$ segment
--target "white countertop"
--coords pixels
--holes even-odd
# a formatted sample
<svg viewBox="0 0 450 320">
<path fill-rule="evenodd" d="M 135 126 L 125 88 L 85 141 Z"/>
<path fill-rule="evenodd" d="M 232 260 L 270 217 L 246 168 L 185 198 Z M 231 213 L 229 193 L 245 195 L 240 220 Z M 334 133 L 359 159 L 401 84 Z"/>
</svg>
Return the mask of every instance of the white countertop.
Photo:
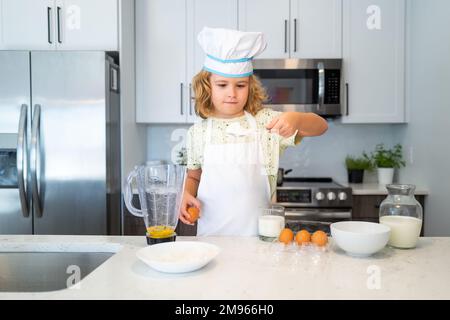
<svg viewBox="0 0 450 320">
<path fill-rule="evenodd" d="M 79 283 L 80 288 L 41 293 L 0 293 L 0 299 L 194 299 L 450 299 L 450 238 L 420 238 L 417 249 L 407 250 L 394 249 L 387 247 L 372 257 L 366 258 L 352 258 L 336 247 L 331 238 L 329 247 L 325 251 L 307 252 L 291 247 L 284 251 L 280 251 L 280 246 L 260 241 L 256 238 L 236 237 L 178 237 L 177 241 L 191 240 L 208 242 L 218 245 L 223 250 L 213 261 L 202 269 L 190 273 L 180 274 L 166 274 L 155 271 L 136 258 L 135 254 L 138 249 L 146 246 L 145 237 L 69 236 L 0 236 L 0 251 L 28 251 L 41 250 L 62 251 L 109 250 L 117 253 L 96 269 Z"/>
<path fill-rule="evenodd" d="M 344 185 L 350 187 L 353 191 L 353 195 L 386 195 L 388 194 L 385 185 L 381 185 L 376 183 L 341 183 Z M 430 193 L 425 188 L 418 186 L 413 194 L 418 195 L 427 195 Z"/>
</svg>

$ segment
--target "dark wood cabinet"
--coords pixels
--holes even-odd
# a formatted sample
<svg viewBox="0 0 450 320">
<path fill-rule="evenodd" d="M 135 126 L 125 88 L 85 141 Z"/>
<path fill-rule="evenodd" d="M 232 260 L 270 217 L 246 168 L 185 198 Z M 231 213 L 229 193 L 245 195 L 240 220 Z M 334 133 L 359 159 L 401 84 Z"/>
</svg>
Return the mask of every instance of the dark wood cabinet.
<svg viewBox="0 0 450 320">
<path fill-rule="evenodd" d="M 386 197 L 386 195 L 353 195 L 352 219 L 358 221 L 379 222 L 379 208 L 381 203 Z M 415 197 L 423 207 L 423 212 L 425 216 L 425 208 L 424 204 L 425 196 L 421 195 L 416 195 Z M 422 223 L 421 237 L 424 235 L 424 223 Z"/>
</svg>

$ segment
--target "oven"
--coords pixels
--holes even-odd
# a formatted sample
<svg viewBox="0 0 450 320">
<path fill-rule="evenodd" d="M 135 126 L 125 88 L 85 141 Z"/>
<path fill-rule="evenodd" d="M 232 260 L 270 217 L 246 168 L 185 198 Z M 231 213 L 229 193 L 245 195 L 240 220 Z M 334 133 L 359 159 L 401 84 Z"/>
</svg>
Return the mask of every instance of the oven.
<svg viewBox="0 0 450 320">
<path fill-rule="evenodd" d="M 276 196 L 276 203 L 285 207 L 285 214 L 286 226 L 296 232 L 302 229 L 306 229 L 311 233 L 320 229 L 330 235 L 330 224 L 334 222 L 343 221 L 347 221 L 352 219 L 352 206 L 353 202 L 352 195 L 352 189 L 341 185 L 335 182 L 330 178 L 320 178 L 290 177 L 284 179 L 282 185 L 277 187 Z"/>
<path fill-rule="evenodd" d="M 316 113 L 324 117 L 336 117 L 341 115 L 341 59 L 254 59 L 253 64 L 254 74 L 259 78 L 268 93 L 269 99 L 265 105 L 279 111 L 289 111 L 312 112 Z"/>
</svg>

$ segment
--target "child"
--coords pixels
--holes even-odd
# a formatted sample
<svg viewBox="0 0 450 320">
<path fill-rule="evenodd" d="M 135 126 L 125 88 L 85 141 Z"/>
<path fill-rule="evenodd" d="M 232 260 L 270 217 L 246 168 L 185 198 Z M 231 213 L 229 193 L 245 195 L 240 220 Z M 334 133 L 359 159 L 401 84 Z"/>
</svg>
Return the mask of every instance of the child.
<svg viewBox="0 0 450 320">
<path fill-rule="evenodd" d="M 263 34 L 258 32 L 243 32 L 235 30 L 205 27 L 198 35 L 198 40 L 202 48 L 207 54 L 203 69 L 193 79 L 197 114 L 204 119 L 190 127 L 187 138 L 187 174 L 183 198 L 180 209 L 180 219 L 183 223 L 192 224 L 188 210 L 191 205 L 201 210 L 197 228 L 197 235 L 226 235 L 253 236 L 257 235 L 258 217 L 263 207 L 267 207 L 276 189 L 276 176 L 279 152 L 283 152 L 286 147 L 298 144 L 302 137 L 322 135 L 327 129 L 327 122 L 317 114 L 296 112 L 277 112 L 262 106 L 267 97 L 259 81 L 254 75 L 251 60 L 265 49 L 266 45 Z M 263 135 L 264 131 L 278 134 Z"/>
</svg>

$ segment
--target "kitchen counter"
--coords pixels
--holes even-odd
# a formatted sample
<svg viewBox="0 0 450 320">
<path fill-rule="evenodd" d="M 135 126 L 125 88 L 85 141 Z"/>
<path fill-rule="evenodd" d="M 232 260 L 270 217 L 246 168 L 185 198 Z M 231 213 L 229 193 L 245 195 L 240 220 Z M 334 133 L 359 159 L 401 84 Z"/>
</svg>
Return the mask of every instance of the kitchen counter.
<svg viewBox="0 0 450 320">
<path fill-rule="evenodd" d="M 388 194 L 385 185 L 381 185 L 376 183 L 343 183 L 341 184 L 349 187 L 353 189 L 353 195 L 386 195 Z M 422 187 L 418 186 L 415 191 L 415 195 L 428 195 L 428 190 Z"/>
<path fill-rule="evenodd" d="M 315 251 L 301 251 L 297 248 L 262 242 L 258 238 L 234 237 L 179 237 L 177 241 L 191 240 L 209 242 L 217 245 L 223 250 L 213 261 L 202 269 L 190 273 L 180 274 L 166 274 L 155 271 L 136 258 L 135 254 L 138 249 L 146 246 L 145 237 L 91 236 L 33 236 L 0 236 L 0 251 L 90 251 L 105 250 L 117 253 L 82 280 L 79 288 L 40 293 L 0 293 L 0 299 L 450 299 L 450 238 L 420 238 L 417 249 L 403 250 L 386 247 L 375 255 L 368 258 L 354 258 L 347 255 L 333 244 L 332 238 L 327 249 Z"/>
</svg>

